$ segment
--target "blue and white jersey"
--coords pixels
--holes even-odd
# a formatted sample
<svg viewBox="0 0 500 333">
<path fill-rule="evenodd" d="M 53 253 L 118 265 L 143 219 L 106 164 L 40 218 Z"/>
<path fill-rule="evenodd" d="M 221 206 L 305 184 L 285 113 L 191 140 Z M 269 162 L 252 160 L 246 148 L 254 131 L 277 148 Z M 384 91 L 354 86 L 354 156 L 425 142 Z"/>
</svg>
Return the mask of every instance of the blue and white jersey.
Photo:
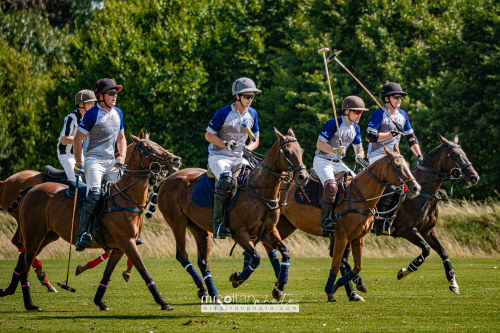
<svg viewBox="0 0 500 333">
<path fill-rule="evenodd" d="M 374 131 L 380 133 L 394 132 L 395 126 L 385 112 L 381 109 L 377 109 L 371 116 L 369 122 L 367 132 Z M 399 146 L 401 135 L 400 134 L 383 141 L 374 143 L 370 142 L 368 147 L 367 158 L 383 155 L 386 155 L 383 146 L 392 151 L 395 143 Z M 394 119 L 404 130 L 404 134 L 408 135 L 413 133 L 408 117 L 405 111 L 397 108 Z M 386 109 L 389 114 L 391 112 Z"/>
<path fill-rule="evenodd" d="M 57 146 L 57 155 L 73 154 L 73 144 L 69 144 L 65 145 L 61 142 L 62 137 L 69 136 L 75 136 L 77 131 L 78 125 L 83 117 L 77 109 L 69 114 L 65 117 L 62 131 L 61 131 Z"/>
<path fill-rule="evenodd" d="M 248 135 L 241 124 L 245 123 L 248 126 L 255 137 L 259 137 L 258 120 L 258 116 L 256 111 L 249 107 L 241 114 L 231 105 L 220 109 L 215 114 L 206 130 L 208 132 L 216 135 L 224 141 L 228 141 L 232 140 L 237 141 L 239 145 L 237 149 L 233 151 L 226 148 L 217 146 L 210 144 L 208 148 L 209 156 L 214 155 L 221 155 L 233 157 L 241 157 L 243 154 L 243 147 L 248 137 Z"/>
<path fill-rule="evenodd" d="M 120 109 L 113 106 L 109 112 L 97 105 L 88 110 L 79 125 L 78 130 L 87 136 L 83 145 L 86 149 L 84 149 L 84 157 L 87 161 L 88 158 L 105 159 L 107 160 L 114 159 L 115 150 L 115 146 L 118 134 L 124 133 L 123 124 L 123 115 Z"/>
<path fill-rule="evenodd" d="M 354 148 L 361 148 L 362 146 L 360 133 L 360 129 L 359 125 L 355 123 L 349 124 L 341 117 L 337 118 L 343 146 L 348 147 L 352 143 Z M 333 148 L 338 148 L 340 144 L 339 141 L 339 134 L 337 131 L 337 127 L 335 119 L 330 119 L 324 126 L 319 136 L 320 140 L 329 144 Z M 326 159 L 333 160 L 337 161 L 342 159 L 342 156 L 337 154 L 330 154 L 323 151 L 319 149 L 316 149 L 315 155 Z"/>
</svg>

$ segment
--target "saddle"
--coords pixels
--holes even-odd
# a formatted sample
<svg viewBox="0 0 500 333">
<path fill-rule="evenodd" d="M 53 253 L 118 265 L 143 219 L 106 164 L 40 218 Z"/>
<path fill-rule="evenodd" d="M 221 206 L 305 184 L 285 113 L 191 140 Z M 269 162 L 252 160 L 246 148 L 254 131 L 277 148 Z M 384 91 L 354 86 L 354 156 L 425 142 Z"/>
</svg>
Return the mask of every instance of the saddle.
<svg viewBox="0 0 500 333">
<path fill-rule="evenodd" d="M 43 183 L 50 182 L 57 183 L 66 184 L 68 180 L 68 178 L 64 170 L 57 169 L 49 165 L 45 165 L 46 172 L 42 181 Z"/>
<path fill-rule="evenodd" d="M 310 205 L 321 209 L 322 196 L 323 192 L 323 185 L 321 184 L 318 176 L 312 167 L 310 170 L 310 180 L 305 186 L 301 187 L 297 187 L 294 198 L 297 203 L 301 204 Z M 338 186 L 338 190 L 335 201 L 334 205 L 334 209 L 339 206 L 342 202 L 345 196 L 347 185 L 347 181 L 349 177 L 353 177 L 349 173 L 345 172 L 341 172 L 334 175 Z"/>
</svg>

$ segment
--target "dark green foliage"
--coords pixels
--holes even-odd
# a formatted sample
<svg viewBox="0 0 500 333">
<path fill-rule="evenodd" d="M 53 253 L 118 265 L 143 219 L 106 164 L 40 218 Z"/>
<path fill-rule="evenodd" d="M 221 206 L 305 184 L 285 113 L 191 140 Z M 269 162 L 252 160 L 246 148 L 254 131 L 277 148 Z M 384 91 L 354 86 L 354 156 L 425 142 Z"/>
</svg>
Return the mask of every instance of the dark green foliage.
<svg viewBox="0 0 500 333">
<path fill-rule="evenodd" d="M 3 114 L 25 109 L 31 116 L 33 123 L 14 135 L 1 134 L 1 179 L 23 168 L 39 168 L 45 163 L 57 163 L 55 147 L 64 116 L 74 109 L 73 96 L 82 88 L 92 89 L 98 78 L 109 77 L 125 87 L 118 100 L 118 107 L 124 111 L 126 131 L 137 133 L 142 127 L 153 133 L 151 138 L 182 156 L 187 167 L 206 167 L 208 143 L 204 139 L 205 129 L 216 110 L 232 102 L 231 83 L 240 76 L 250 76 L 264 92 L 253 104 L 260 117 L 261 141 L 259 152 L 264 153 L 276 139 L 272 127 L 284 132 L 292 126 L 305 152 L 304 161 L 310 168 L 318 135 L 323 125 L 333 114 L 321 55 L 316 52 L 323 47 L 343 51 L 339 58 L 377 98 L 383 84 L 389 81 L 399 82 L 410 95 L 403 100 L 402 107 L 408 113 L 424 154 L 439 144 L 436 132 L 450 139 L 458 133 L 461 145 L 481 177 L 480 184 L 469 190 L 455 189 L 460 197 L 475 194 L 476 199 L 491 196 L 499 177 L 500 164 L 498 119 L 500 53 L 498 45 L 500 25 L 500 7 L 496 1 L 442 0 L 401 1 L 366 0 L 354 2 L 343 0 L 246 0 L 227 2 L 216 0 L 199 0 L 103 1 L 34 1 L 49 4 L 42 10 L 26 7 L 6 8 L 0 17 L 1 104 L 3 126 L 10 126 L 10 134 L 20 123 L 27 124 L 22 112 L 12 121 Z M 338 116 L 342 100 L 349 95 L 361 96 L 370 110 L 363 115 L 360 125 L 363 137 L 371 112 L 378 107 L 355 81 L 333 61 L 329 66 Z M 4 77 L 15 75 L 30 88 L 13 95 Z M 416 159 L 402 140 L 402 150 L 414 167 Z M 55 19 L 68 4 L 63 21 Z M 345 161 L 352 165 L 354 153 L 350 152 Z M 27 149 L 30 153 L 18 153 Z"/>
</svg>

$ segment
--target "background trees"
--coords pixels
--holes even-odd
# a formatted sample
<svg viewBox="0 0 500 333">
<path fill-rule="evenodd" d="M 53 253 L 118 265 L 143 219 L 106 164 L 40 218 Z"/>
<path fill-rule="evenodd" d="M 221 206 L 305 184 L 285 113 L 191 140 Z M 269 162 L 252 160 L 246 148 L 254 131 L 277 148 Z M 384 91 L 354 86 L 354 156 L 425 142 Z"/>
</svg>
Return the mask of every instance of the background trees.
<svg viewBox="0 0 500 333">
<path fill-rule="evenodd" d="M 332 114 L 321 56 L 316 51 L 322 47 L 342 49 L 341 60 L 377 97 L 383 84 L 389 81 L 398 81 L 409 94 L 401 106 L 408 113 L 425 154 L 438 145 L 437 132 L 450 139 L 458 133 L 461 145 L 481 177 L 480 184 L 469 190 L 460 190 L 459 195 L 474 193 L 476 198 L 491 196 L 500 175 L 498 115 L 500 8 L 496 1 L 440 0 L 402 1 L 362 0 L 354 2 L 343 0 L 220 1 L 216 0 L 150 1 L 12 1 L 15 5 L 3 5 L 0 17 L 0 112 L 3 130 L 0 136 L 0 177 L 4 178 L 22 169 L 41 169 L 46 162 L 58 165 L 55 147 L 64 116 L 74 109 L 73 98 L 78 90 L 91 88 L 100 77 L 111 77 L 124 87 L 117 105 L 124 111 L 126 131 L 136 132 L 143 128 L 151 131 L 153 139 L 183 157 L 186 166 L 205 167 L 207 150 L 203 132 L 216 109 L 231 103 L 231 84 L 238 76 L 252 77 L 264 92 L 255 99 L 254 106 L 259 111 L 262 140 L 260 151 L 264 152 L 275 139 L 272 126 L 283 131 L 292 126 L 306 152 L 305 163 L 311 167 L 316 139 L 323 124 Z M 377 106 L 337 64 L 331 62 L 330 70 L 337 110 L 347 95 L 355 94 L 362 97 L 372 112 Z M 371 112 L 365 112 L 360 125 L 363 133 Z M 412 155 L 403 142 L 403 152 L 408 159 Z M 352 162 L 351 153 L 346 160 Z"/>
</svg>

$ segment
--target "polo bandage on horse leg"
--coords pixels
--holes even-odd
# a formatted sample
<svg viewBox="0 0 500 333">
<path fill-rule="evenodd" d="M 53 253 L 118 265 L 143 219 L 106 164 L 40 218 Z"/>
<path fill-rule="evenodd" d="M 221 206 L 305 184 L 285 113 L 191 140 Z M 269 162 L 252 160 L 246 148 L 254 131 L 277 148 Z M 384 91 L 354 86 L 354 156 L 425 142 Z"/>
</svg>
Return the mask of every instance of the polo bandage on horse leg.
<svg viewBox="0 0 500 333">
<path fill-rule="evenodd" d="M 32 263 L 32 265 L 31 265 L 34 270 L 36 274 L 38 274 L 38 270 L 42 265 L 40 261 L 35 257 L 35 258 Z"/>
<path fill-rule="evenodd" d="M 409 264 L 408 269 L 409 271 L 413 272 L 417 271 L 417 270 L 421 264 L 425 261 L 425 258 L 422 254 L 416 258 L 413 262 Z"/>
<path fill-rule="evenodd" d="M 248 265 L 241 273 L 239 277 L 244 280 L 247 280 L 254 271 L 259 267 L 261 258 L 260 259 L 260 255 L 258 253 L 254 253 L 252 260 Z"/>
<path fill-rule="evenodd" d="M 157 194 L 159 190 L 159 186 L 157 185 L 155 185 L 153 189 L 153 193 L 152 196 L 151 201 L 148 212 L 146 214 L 146 218 L 151 218 L 156 209 L 157 201 Z"/>
<path fill-rule="evenodd" d="M 32 301 L 29 283 L 28 280 L 24 280 L 26 281 L 21 281 L 21 285 L 22 289 L 23 297 L 25 308 L 27 310 L 31 310 L 32 307 L 34 307 L 34 305 Z"/>
<path fill-rule="evenodd" d="M 204 272 L 203 273 L 203 280 L 205 281 L 205 285 L 209 294 L 209 296 L 213 298 L 214 297 L 218 295 L 218 293 L 215 287 L 212 276 L 210 272 L 211 271 L 206 271 Z"/>
<path fill-rule="evenodd" d="M 243 270 L 247 267 L 250 262 L 251 262 L 252 258 L 246 251 L 243 251 L 244 261 L 243 266 Z"/>
<path fill-rule="evenodd" d="M 109 258 L 108 257 L 104 252 L 102 255 L 94 259 L 89 261 L 87 264 L 87 265 L 89 268 L 93 268 L 100 264 L 101 263 L 105 260 Z"/>
<path fill-rule="evenodd" d="M 100 306 L 103 302 L 103 298 L 108 286 L 110 280 L 106 279 L 102 279 L 98 287 L 98 289 L 95 295 L 94 300 L 94 304 L 97 304 L 95 305 Z"/>
<path fill-rule="evenodd" d="M 288 281 L 288 272 L 290 263 L 290 259 L 288 250 L 286 250 L 282 252 L 282 261 L 280 267 L 280 271 L 278 281 L 281 284 L 286 284 Z"/>
<path fill-rule="evenodd" d="M 445 271 L 447 280 L 450 281 L 454 279 L 455 277 L 455 273 L 453 269 L 450 261 L 448 260 L 450 259 L 447 259 L 443 261 Z"/>
<path fill-rule="evenodd" d="M 349 271 L 349 272 L 340 278 L 337 282 L 337 283 L 339 286 L 343 286 L 353 279 L 354 277 L 354 273 L 351 271 Z"/>
<path fill-rule="evenodd" d="M 129 260 L 131 259 L 127 259 L 127 265 L 128 267 L 133 266 L 133 263 Z"/>
<path fill-rule="evenodd" d="M 279 279 L 279 278 L 281 267 L 279 259 L 276 253 L 276 250 L 275 250 L 267 254 L 269 258 L 275 273 L 276 278 Z"/>
<path fill-rule="evenodd" d="M 186 260 L 186 261 L 181 262 L 181 264 L 186 271 L 187 272 L 189 273 L 195 283 L 196 284 L 197 284 L 203 281 L 200 275 L 189 261 L 190 260 Z"/>
<path fill-rule="evenodd" d="M 331 271 L 330 271 L 328 280 L 325 286 L 325 292 L 328 293 L 333 293 L 334 286 L 336 279 L 337 275 L 332 273 Z"/>
</svg>

